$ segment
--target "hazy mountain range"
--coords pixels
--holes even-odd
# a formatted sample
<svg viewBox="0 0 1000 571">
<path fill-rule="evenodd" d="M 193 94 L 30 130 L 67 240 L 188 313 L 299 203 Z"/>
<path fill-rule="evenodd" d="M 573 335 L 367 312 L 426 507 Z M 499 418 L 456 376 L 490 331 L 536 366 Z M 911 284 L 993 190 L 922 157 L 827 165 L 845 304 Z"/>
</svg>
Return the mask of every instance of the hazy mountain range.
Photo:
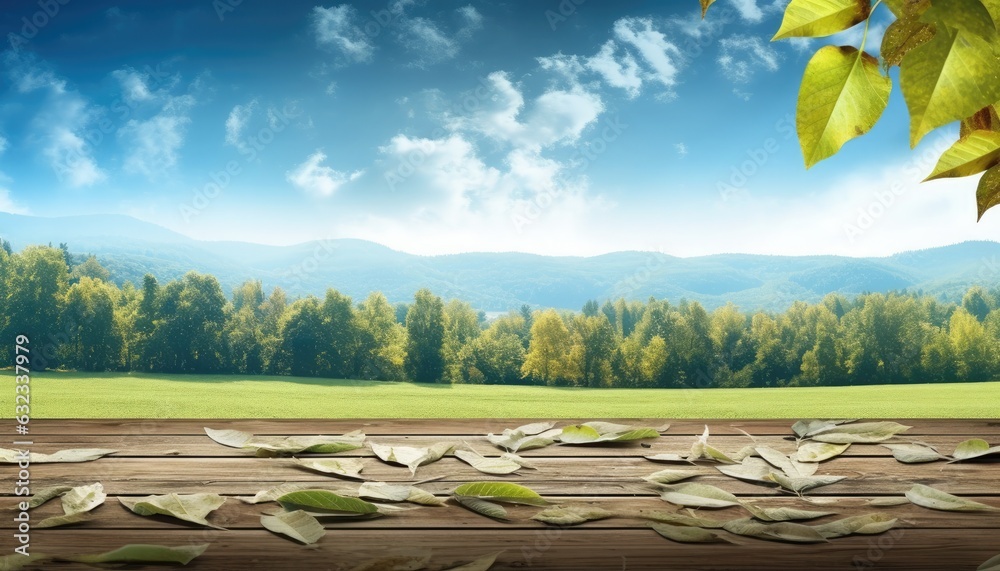
<svg viewBox="0 0 1000 571">
<path fill-rule="evenodd" d="M 67 243 L 74 254 L 94 254 L 119 284 L 129 281 L 139 283 L 143 275 L 151 272 L 162 282 L 176 278 L 191 270 L 215 275 L 227 291 L 247 279 L 261 279 L 266 289 L 280 286 L 292 295 L 321 294 L 330 286 L 359 300 L 378 289 L 394 302 L 410 300 L 417 289 L 425 286 L 444 298 L 458 298 L 486 311 L 502 311 L 524 305 L 578 309 L 589 299 L 627 298 L 643 300 L 649 297 L 697 300 L 711 309 L 731 301 L 746 309 L 782 310 L 796 300 L 816 301 L 832 291 L 848 295 L 906 289 L 957 301 L 972 283 L 994 287 L 1000 280 L 1000 243 L 972 242 L 878 258 L 854 258 L 834 256 L 779 256 L 728 254 L 683 258 L 648 252 L 626 251 L 591 257 L 553 257 L 519 253 L 475 253 L 435 256 L 408 255 L 371 242 L 345 239 L 280 247 L 238 242 L 197 241 L 156 225 L 119 215 L 104 215 L 45 218 L 0 213 L 0 235 L 18 250 L 30 244 Z"/>
</svg>

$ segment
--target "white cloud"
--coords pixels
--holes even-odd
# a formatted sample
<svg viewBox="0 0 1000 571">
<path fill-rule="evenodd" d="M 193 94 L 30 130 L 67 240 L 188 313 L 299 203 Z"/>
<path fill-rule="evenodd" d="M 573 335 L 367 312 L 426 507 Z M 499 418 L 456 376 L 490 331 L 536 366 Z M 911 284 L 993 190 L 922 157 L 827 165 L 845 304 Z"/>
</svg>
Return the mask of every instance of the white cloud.
<svg viewBox="0 0 1000 571">
<path fill-rule="evenodd" d="M 8 141 L 4 136 L 0 135 L 0 154 L 2 154 L 7 149 L 8 145 Z"/>
<path fill-rule="evenodd" d="M 27 214 L 29 211 L 15 202 L 12 198 L 9 190 L 5 188 L 0 187 L 0 212 L 15 214 Z"/>
<path fill-rule="evenodd" d="M 323 47 L 338 52 L 349 62 L 368 62 L 372 60 L 374 52 L 374 46 L 359 25 L 355 23 L 357 12 L 353 7 L 347 4 L 327 8 L 319 6 L 314 7 L 312 17 L 312 26 L 317 44 Z"/>
<path fill-rule="evenodd" d="M 225 139 L 226 143 L 241 149 L 245 148 L 246 144 L 242 136 L 243 132 L 246 127 L 256 108 L 258 103 L 255 99 L 244 105 L 235 105 L 228 116 L 225 123 L 226 134 Z"/>
<path fill-rule="evenodd" d="M 347 183 L 356 179 L 363 175 L 364 171 L 356 171 L 351 173 L 341 172 L 322 164 L 327 159 L 327 155 L 318 149 L 301 164 L 291 171 L 286 172 L 286 180 L 298 188 L 316 196 L 325 197 L 331 196 L 340 188 Z"/>
<path fill-rule="evenodd" d="M 764 18 L 764 11 L 757 4 L 756 0 L 732 0 L 732 4 L 733 4 L 743 20 L 749 23 L 760 23 Z"/>
<path fill-rule="evenodd" d="M 756 37 L 741 35 L 736 35 L 722 39 L 720 43 L 720 54 L 717 61 L 726 77 L 736 83 L 747 83 L 751 81 L 757 71 L 762 70 L 770 72 L 776 72 L 780 69 L 778 52 L 769 44 Z"/>
<path fill-rule="evenodd" d="M 476 8 L 471 5 L 467 5 L 456 9 L 456 14 L 458 15 L 461 25 L 457 33 L 458 36 L 464 39 L 469 37 L 475 32 L 483 27 L 484 17 Z"/>
<path fill-rule="evenodd" d="M 149 101 L 155 98 L 147 83 L 149 79 L 148 75 L 140 73 L 131 68 L 123 68 L 112 72 L 112 76 L 119 82 L 126 102 L 134 105 L 138 103 Z"/>
<path fill-rule="evenodd" d="M 567 144 L 576 141 L 587 126 L 593 123 L 604 110 L 604 105 L 600 97 L 578 85 L 568 89 L 552 89 L 545 92 L 536 99 L 530 109 L 525 110 L 525 100 L 519 88 L 513 84 L 505 72 L 494 72 L 487 77 L 492 92 L 490 97 L 481 103 L 481 107 L 468 115 L 449 118 L 449 125 L 452 129 L 478 132 L 494 139 L 520 147 L 537 150 L 557 144 Z"/>
<path fill-rule="evenodd" d="M 117 135 L 128 151 L 123 163 L 123 169 L 126 173 L 143 175 L 153 181 L 178 165 L 180 149 L 184 144 L 187 128 L 190 123 L 190 111 L 198 103 L 191 91 L 199 90 L 202 78 L 195 78 L 188 87 L 188 93 L 174 93 L 175 88 L 180 84 L 180 77 L 167 75 L 163 78 L 154 78 L 149 74 L 126 67 L 111 73 L 119 81 L 124 99 L 131 105 L 131 118 L 118 129 Z"/>
<path fill-rule="evenodd" d="M 337 82 L 333 81 L 328 83 L 324 91 L 327 95 L 331 96 L 335 94 L 338 86 Z"/>
<path fill-rule="evenodd" d="M 682 143 L 676 143 L 674 146 L 677 153 L 681 158 L 686 157 L 689 153 L 686 143 L 680 142 Z"/>
<path fill-rule="evenodd" d="M 667 95 L 672 94 L 672 89 L 676 83 L 679 67 L 682 57 L 680 49 L 674 44 L 667 40 L 663 33 L 655 29 L 651 20 L 647 18 L 622 18 L 614 23 L 614 32 L 617 39 L 634 47 L 652 69 L 652 79 L 659 82 L 668 89 Z"/>
<path fill-rule="evenodd" d="M 127 122 L 119 131 L 119 136 L 128 141 L 128 145 L 131 150 L 123 165 L 125 172 L 136 174 L 141 174 L 151 179 L 156 178 L 177 165 L 179 150 L 183 146 L 185 131 L 190 120 L 186 115 L 158 114 L 150 119 L 142 121 L 133 119 Z"/>
<path fill-rule="evenodd" d="M 642 85 L 639 66 L 632 54 L 626 51 L 620 60 L 614 56 L 617 46 L 614 41 L 610 40 L 603 44 L 597 55 L 587 59 L 586 66 L 591 70 L 600 74 L 610 86 L 624 89 L 630 98 L 636 97 L 640 92 Z"/>
<path fill-rule="evenodd" d="M 418 67 L 424 67 L 454 58 L 459 52 L 458 42 L 447 35 L 432 21 L 425 18 L 418 17 L 405 19 L 401 24 L 401 31 L 399 35 L 399 40 L 406 49 L 417 55 L 412 64 Z"/>
<path fill-rule="evenodd" d="M 98 166 L 93 154 L 92 145 L 83 138 L 88 128 L 95 118 L 94 111 L 86 100 L 77 92 L 68 88 L 67 81 L 59 77 L 33 56 L 7 51 L 4 56 L 10 78 L 21 93 L 43 92 L 47 97 L 41 101 L 41 109 L 32 121 L 35 134 L 31 137 L 42 143 L 42 153 L 59 179 L 72 187 L 83 187 L 90 186 L 105 179 L 107 174 Z"/>
</svg>

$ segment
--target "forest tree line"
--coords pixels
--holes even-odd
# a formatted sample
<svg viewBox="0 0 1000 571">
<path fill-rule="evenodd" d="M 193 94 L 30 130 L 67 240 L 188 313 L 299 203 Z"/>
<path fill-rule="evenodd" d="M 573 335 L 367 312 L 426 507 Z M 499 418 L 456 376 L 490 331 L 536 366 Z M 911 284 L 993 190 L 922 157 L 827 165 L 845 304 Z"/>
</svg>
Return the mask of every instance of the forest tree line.
<svg viewBox="0 0 1000 571">
<path fill-rule="evenodd" d="M 832 293 L 816 304 L 797 302 L 782 313 L 760 312 L 748 314 L 729 304 L 710 312 L 695 301 L 588 301 L 579 312 L 521 308 L 489 321 L 466 302 L 443 300 L 426 289 L 418 291 L 411 303 L 393 305 L 377 291 L 359 303 L 331 288 L 324 296 L 290 299 L 279 287 L 266 294 L 258 280 L 245 282 L 227 299 L 216 277 L 192 272 L 164 285 L 148 274 L 141 284 L 116 285 L 95 258 L 75 259 L 66 248 L 31 246 L 16 254 L 3 242 L 0 251 L 0 330 L 5 341 L 0 350 L 5 363 L 12 363 L 13 338 L 19 334 L 30 336 L 33 368 L 164 373 L 271 375 L 484 384 L 532 384 L 597 387 L 753 387 L 972 381 L 1000 379 L 1000 291 L 971 287 L 959 305 L 909 293 L 865 294 L 852 299 Z"/>
</svg>

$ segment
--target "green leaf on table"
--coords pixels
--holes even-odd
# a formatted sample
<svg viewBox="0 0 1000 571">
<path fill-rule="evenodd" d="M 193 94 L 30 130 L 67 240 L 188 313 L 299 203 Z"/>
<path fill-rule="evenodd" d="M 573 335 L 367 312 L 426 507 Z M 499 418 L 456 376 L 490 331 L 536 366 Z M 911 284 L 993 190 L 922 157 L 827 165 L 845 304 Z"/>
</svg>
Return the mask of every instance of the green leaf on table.
<svg viewBox="0 0 1000 571">
<path fill-rule="evenodd" d="M 876 58 L 851 46 L 826 46 L 819 49 L 807 65 L 799 92 L 796 117 L 798 135 L 807 168 L 837 153 L 845 143 L 870 131 L 877 122 L 886 108 L 892 86 L 892 79 L 882 75 Z"/>
<path fill-rule="evenodd" d="M 857 419 L 812 419 L 810 420 L 802 420 L 798 421 L 792 425 L 793 432 L 800 438 L 807 438 L 811 433 L 834 426 L 857 422 Z"/>
<path fill-rule="evenodd" d="M 725 521 L 699 517 L 687 516 L 674 512 L 670 512 L 659 510 L 641 510 L 633 516 L 635 517 L 647 520 L 674 525 L 687 526 L 716 529 L 722 527 Z"/>
<path fill-rule="evenodd" d="M 416 504 L 432 506 L 445 506 L 445 501 L 422 489 L 408 485 L 398 485 L 380 482 L 365 482 L 360 487 L 358 493 L 360 497 L 377 500 L 400 502 L 408 502 Z"/>
<path fill-rule="evenodd" d="M 204 493 L 189 494 L 183 495 L 172 493 L 164 495 L 154 495 L 137 498 L 127 498 L 119 497 L 119 501 L 126 507 L 135 513 L 142 516 L 161 515 L 170 516 L 185 521 L 220 529 L 225 529 L 208 522 L 206 516 L 220 507 L 225 503 L 226 499 L 218 494 Z"/>
<path fill-rule="evenodd" d="M 689 463 L 693 462 L 686 457 L 677 454 L 671 453 L 663 453 L 649 456 L 645 456 L 645 458 L 652 461 L 661 462 L 684 462 Z"/>
<path fill-rule="evenodd" d="M 244 443 L 243 448 L 256 450 L 261 455 L 297 454 L 302 453 L 333 454 L 363 448 L 366 436 L 362 433 L 357 432 L 338 436 L 280 436 L 272 437 L 256 436 Z"/>
<path fill-rule="evenodd" d="M 506 509 L 499 504 L 477 497 L 471 496 L 456 495 L 452 497 L 461 505 L 482 515 L 496 519 L 505 520 L 509 518 Z"/>
<path fill-rule="evenodd" d="M 31 464 L 52 463 L 72 463 L 87 462 L 99 459 L 104 456 L 118 452 L 117 450 L 103 449 L 69 449 L 56 452 L 52 454 L 34 453 L 29 453 L 29 460 Z M 0 448 L 0 463 L 19 463 L 22 459 L 18 450 Z"/>
<path fill-rule="evenodd" d="M 597 421 L 564 427 L 558 439 L 564 444 L 594 444 L 608 442 L 622 442 L 646 439 L 659 438 L 661 434 L 655 428 L 639 427 Z"/>
<path fill-rule="evenodd" d="M 969 117 L 981 109 L 1000 101 L 1000 77 L 994 72 L 1000 65 L 1000 54 L 994 44 L 973 34 L 939 25 L 933 39 L 909 51 L 901 62 L 900 83 L 911 117 L 910 145 L 914 148 L 927 133 L 946 124 Z"/>
<path fill-rule="evenodd" d="M 40 489 L 29 499 L 29 510 L 40 506 L 52 499 L 60 495 L 73 489 L 71 486 L 53 486 Z"/>
<path fill-rule="evenodd" d="M 500 457 L 485 457 L 473 451 L 461 450 L 455 450 L 454 455 L 477 470 L 484 473 L 495 475 L 504 475 L 513 473 L 522 468 L 520 464 L 512 460 Z"/>
<path fill-rule="evenodd" d="M 99 554 L 70 556 L 59 556 L 59 559 L 70 561 L 90 564 L 113 563 L 177 563 L 185 565 L 201 555 L 208 549 L 209 543 L 196 545 L 188 545 L 176 547 L 142 544 L 131 544 L 115 550 Z"/>
<path fill-rule="evenodd" d="M 663 537 L 676 542 L 685 543 L 731 543 L 733 542 L 720 533 L 699 527 L 683 526 L 656 523 L 652 523 L 648 526 Z"/>
<path fill-rule="evenodd" d="M 1000 508 L 971 500 L 965 499 L 922 484 L 916 484 L 904 494 L 911 502 L 919 506 L 936 510 L 965 512 L 982 511 L 1000 511 Z"/>
<path fill-rule="evenodd" d="M 925 180 L 945 178 L 970 176 L 980 173 L 1000 164 L 1000 132 L 982 130 L 978 130 L 970 133 L 955 143 L 943 153 L 933 171 Z"/>
<path fill-rule="evenodd" d="M 912 427 L 889 421 L 871 422 L 830 426 L 809 432 L 808 437 L 815 441 L 837 444 L 858 443 L 880 443 L 891 438 L 897 434 L 904 432 Z"/>
<path fill-rule="evenodd" d="M 827 539 L 837 538 L 855 534 L 866 535 L 880 534 L 889 530 L 896 524 L 897 518 L 882 513 L 875 513 L 848 517 L 812 527 Z"/>
<path fill-rule="evenodd" d="M 661 499 L 670 503 L 687 507 L 716 508 L 722 508 L 740 505 L 740 501 L 732 494 L 714 486 L 705 484 L 687 483 L 688 484 L 662 485 Z"/>
<path fill-rule="evenodd" d="M 528 460 L 514 453 L 509 452 L 501 454 L 501 458 L 509 460 L 516 463 L 522 467 L 528 469 L 534 470 L 538 470 L 537 466 L 532 463 Z"/>
<path fill-rule="evenodd" d="M 666 469 L 650 474 L 642 479 L 646 481 L 655 484 L 671 484 L 705 474 L 696 470 L 688 470 Z"/>
<path fill-rule="evenodd" d="M 977 221 L 981 220 L 986 211 L 1000 204 L 1000 166 L 996 166 L 987 171 L 980 179 L 977 191 L 977 210 L 978 214 Z"/>
<path fill-rule="evenodd" d="M 871 499 L 867 501 L 867 505 L 875 507 L 892 507 L 911 504 L 910 500 L 903 496 L 901 497 L 884 497 Z"/>
<path fill-rule="evenodd" d="M 794 508 L 778 507 L 769 508 L 760 506 L 754 503 L 744 502 L 743 507 L 749 511 L 754 518 L 766 522 L 798 521 L 805 520 L 810 520 L 835 514 L 833 512 L 829 512 L 802 510 Z"/>
<path fill-rule="evenodd" d="M 779 30 L 771 41 L 792 37 L 819 37 L 831 35 L 849 28 L 865 20 L 870 15 L 871 5 L 868 0 L 792 0 L 785 9 L 783 20 Z"/>
<path fill-rule="evenodd" d="M 496 446 L 512 452 L 544 447 L 553 444 L 555 440 L 561 433 L 561 429 L 552 429 L 555 423 L 550 422 L 528 424 L 512 429 L 505 429 L 501 435 L 488 434 L 487 439 Z"/>
<path fill-rule="evenodd" d="M 602 508 L 586 505 L 562 505 L 560 506 L 550 507 L 535 514 L 531 519 L 545 523 L 555 525 L 575 525 L 584 523 L 589 521 L 593 521 L 615 517 L 615 513 Z"/>
<path fill-rule="evenodd" d="M 27 556 L 16 553 L 0 557 L 0 571 L 18 571 L 28 566 L 53 559 L 50 555 L 34 552 Z"/>
<path fill-rule="evenodd" d="M 801 494 L 812 489 L 837 483 L 845 479 L 845 476 L 808 476 L 790 477 L 781 473 L 772 472 L 768 477 L 774 482 L 778 484 L 783 488 L 789 491 Z"/>
<path fill-rule="evenodd" d="M 476 497 L 492 501 L 516 504 L 539 506 L 546 506 L 550 503 L 528 487 L 508 482 L 473 482 L 461 485 L 453 491 L 456 496 Z"/>
<path fill-rule="evenodd" d="M 241 431 L 226 429 L 220 429 L 220 430 L 204 427 L 204 431 L 209 438 L 218 443 L 225 446 L 235 448 L 243 448 L 244 444 L 254 436 L 253 434 Z"/>
<path fill-rule="evenodd" d="M 410 469 L 411 474 L 415 474 L 418 467 L 437 461 L 454 449 L 454 445 L 449 443 L 437 443 L 428 447 L 391 446 L 372 443 L 371 447 L 374 452 L 382 461 L 404 465 Z"/>
<path fill-rule="evenodd" d="M 796 460 L 801 463 L 812 462 L 817 463 L 822 462 L 843 454 L 851 445 L 850 443 L 840 445 L 821 442 L 811 442 L 803 442 L 798 448 L 796 452 Z"/>
<path fill-rule="evenodd" d="M 496 560 L 504 551 L 500 551 L 495 553 L 484 555 L 469 563 L 445 569 L 444 571 L 487 571 L 495 564 Z"/>
<path fill-rule="evenodd" d="M 723 524 L 723 529 L 734 534 L 762 539 L 795 543 L 819 543 L 829 541 L 812 527 L 800 524 L 789 522 L 762 523 L 750 518 L 745 519 L 731 520 Z"/>
<path fill-rule="evenodd" d="M 260 491 L 251 498 L 240 498 L 244 503 L 255 504 L 276 501 L 278 497 L 294 491 L 297 491 L 309 488 L 310 486 L 306 484 L 288 483 L 284 483 L 272 488 Z"/>
<path fill-rule="evenodd" d="M 793 459 L 779 451 L 768 447 L 760 446 L 756 448 L 757 454 L 771 465 L 781 470 L 787 477 L 808 477 L 813 475 L 818 470 L 818 463 L 803 463 Z"/>
<path fill-rule="evenodd" d="M 262 527 L 275 533 L 285 535 L 304 544 L 314 544 L 324 536 L 326 532 L 323 526 L 316 518 L 301 510 L 294 510 L 272 515 L 261 515 L 260 520 Z"/>
<path fill-rule="evenodd" d="M 1000 555 L 998 555 L 981 564 L 976 571 L 1000 571 Z"/>
<path fill-rule="evenodd" d="M 892 451 L 893 456 L 897 461 L 908 464 L 926 463 L 941 460 L 947 458 L 930 447 L 925 445 L 914 443 L 906 444 L 882 444 L 882 446 Z"/>
<path fill-rule="evenodd" d="M 92 515 L 87 512 L 77 512 L 79 513 L 66 514 L 46 518 L 32 525 L 32 527 L 37 529 L 60 527 L 84 522 L 92 519 Z"/>
<path fill-rule="evenodd" d="M 277 498 L 277 502 L 287 511 L 301 510 L 312 513 L 329 514 L 342 514 L 365 515 L 379 513 L 379 506 L 357 498 L 342 496 L 328 490 L 303 490 L 289 493 Z"/>
<path fill-rule="evenodd" d="M 765 461 L 756 457 L 748 456 L 738 465 L 715 466 L 717 470 L 726 475 L 735 478 L 748 481 L 760 483 L 772 484 L 773 482 L 769 477 L 772 471 L 771 465 Z"/>
<path fill-rule="evenodd" d="M 307 469 L 327 474 L 331 474 L 353 479 L 364 479 L 359 473 L 363 470 L 364 466 L 361 460 L 350 458 L 313 459 L 305 460 L 297 458 L 293 461 L 297 465 Z"/>
<path fill-rule="evenodd" d="M 980 439 L 969 439 L 958 444 L 953 454 L 953 461 L 959 461 L 970 460 L 992 456 L 1000 456 L 1000 446 L 991 447 L 987 441 Z"/>
<path fill-rule="evenodd" d="M 103 485 L 99 482 L 93 484 L 75 487 L 64 494 L 62 498 L 62 507 L 66 515 L 88 512 L 105 502 L 106 496 Z"/>
</svg>

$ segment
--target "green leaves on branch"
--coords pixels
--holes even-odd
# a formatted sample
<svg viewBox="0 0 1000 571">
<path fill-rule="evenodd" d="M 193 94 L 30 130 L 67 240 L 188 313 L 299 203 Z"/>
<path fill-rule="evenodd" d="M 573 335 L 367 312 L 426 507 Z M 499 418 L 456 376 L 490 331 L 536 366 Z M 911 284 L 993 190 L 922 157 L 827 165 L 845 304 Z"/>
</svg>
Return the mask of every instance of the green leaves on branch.
<svg viewBox="0 0 1000 571">
<path fill-rule="evenodd" d="M 943 153 L 932 173 L 925 180 L 944 178 L 970 176 L 980 173 L 1000 164 L 1000 132 L 981 130 L 976 130 L 963 137 L 950 148 Z"/>
<path fill-rule="evenodd" d="M 807 65 L 799 94 L 797 113 L 797 129 L 807 168 L 837 153 L 846 142 L 868 132 L 880 118 L 887 105 L 892 86 L 892 79 L 881 74 L 877 60 L 872 56 L 852 47 L 825 46 L 816 53 Z"/>
<path fill-rule="evenodd" d="M 912 148 L 929 132 L 946 124 L 963 119 L 1000 100 L 1000 77 L 994 72 L 1000 65 L 1000 55 L 995 44 L 976 35 L 939 24 L 933 39 L 907 53 L 901 62 L 900 83 L 911 117 L 910 142 Z"/>
<path fill-rule="evenodd" d="M 991 208 L 1000 204 L 1000 166 L 989 169 L 980 179 L 977 191 L 977 210 L 978 214 L 977 221 L 981 219 L 984 213 Z"/>
<path fill-rule="evenodd" d="M 871 8 L 870 0 L 792 0 L 787 7 L 779 30 L 771 40 L 776 40 L 794 37 L 818 37 L 831 35 L 854 26 L 868 18 Z"/>
</svg>

